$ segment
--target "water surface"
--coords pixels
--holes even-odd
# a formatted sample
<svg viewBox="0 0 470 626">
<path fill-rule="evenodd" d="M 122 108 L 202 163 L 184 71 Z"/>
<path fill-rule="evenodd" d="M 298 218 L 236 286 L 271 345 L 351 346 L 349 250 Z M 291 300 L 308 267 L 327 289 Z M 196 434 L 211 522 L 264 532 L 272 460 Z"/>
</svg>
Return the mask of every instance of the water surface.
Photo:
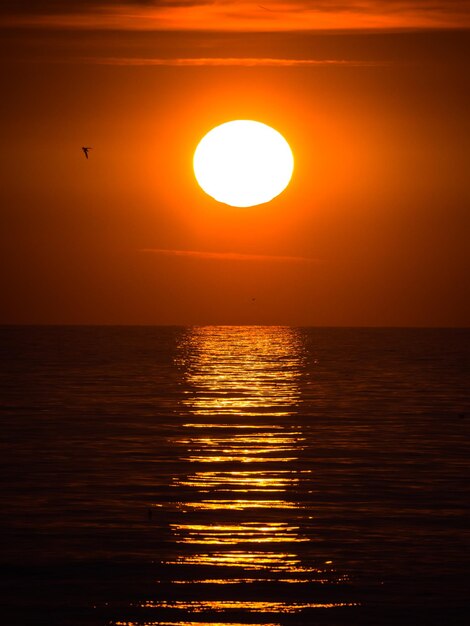
<svg viewBox="0 0 470 626">
<path fill-rule="evenodd" d="M 3 327 L 0 332 L 2 349 L 2 435 L 1 473 L 3 478 L 2 555 L 6 624 L 120 625 L 167 624 L 238 624 L 465 623 L 468 478 L 468 430 L 467 359 L 470 333 L 464 330 L 354 329 L 318 329 L 277 327 L 111 328 L 88 327 Z"/>
</svg>

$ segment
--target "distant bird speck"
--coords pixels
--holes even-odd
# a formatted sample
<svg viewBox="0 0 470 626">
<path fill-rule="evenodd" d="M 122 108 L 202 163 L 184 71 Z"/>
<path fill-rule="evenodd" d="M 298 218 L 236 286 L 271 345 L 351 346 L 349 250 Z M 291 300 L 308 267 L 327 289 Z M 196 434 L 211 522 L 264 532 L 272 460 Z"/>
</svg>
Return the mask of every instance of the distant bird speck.
<svg viewBox="0 0 470 626">
<path fill-rule="evenodd" d="M 88 155 L 88 151 L 93 148 L 89 147 L 83 147 L 81 148 L 84 153 L 84 154 L 87 159 L 89 158 Z"/>
</svg>

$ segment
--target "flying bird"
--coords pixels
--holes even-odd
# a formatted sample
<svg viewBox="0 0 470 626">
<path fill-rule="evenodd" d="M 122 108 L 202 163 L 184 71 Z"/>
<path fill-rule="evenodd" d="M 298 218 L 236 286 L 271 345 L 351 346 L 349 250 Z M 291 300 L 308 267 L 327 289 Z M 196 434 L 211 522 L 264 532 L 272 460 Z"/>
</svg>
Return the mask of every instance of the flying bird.
<svg viewBox="0 0 470 626">
<path fill-rule="evenodd" d="M 88 151 L 93 148 L 89 147 L 83 147 L 81 148 L 84 153 L 84 154 L 87 159 L 89 158 L 88 155 Z"/>
</svg>

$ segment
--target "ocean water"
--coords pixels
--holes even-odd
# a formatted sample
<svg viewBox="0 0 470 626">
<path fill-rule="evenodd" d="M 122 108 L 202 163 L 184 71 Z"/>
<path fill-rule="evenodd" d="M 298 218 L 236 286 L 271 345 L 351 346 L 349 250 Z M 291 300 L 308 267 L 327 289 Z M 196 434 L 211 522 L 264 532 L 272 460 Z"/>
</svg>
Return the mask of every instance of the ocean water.
<svg viewBox="0 0 470 626">
<path fill-rule="evenodd" d="M 6 626 L 47 625 L 74 626 L 223 625 L 468 624 L 468 576 L 469 430 L 468 362 L 470 331 L 455 329 L 328 329 L 277 327 L 4 327 L 0 329 L 2 430 L 0 464 L 2 483 L 1 624 Z"/>
</svg>

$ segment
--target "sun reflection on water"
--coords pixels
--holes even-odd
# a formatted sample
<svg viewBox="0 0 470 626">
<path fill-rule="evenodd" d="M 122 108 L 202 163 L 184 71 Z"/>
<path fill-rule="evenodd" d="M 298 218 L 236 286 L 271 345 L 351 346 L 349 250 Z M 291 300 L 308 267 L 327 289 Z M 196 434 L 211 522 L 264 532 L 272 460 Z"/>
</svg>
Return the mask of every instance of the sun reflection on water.
<svg viewBox="0 0 470 626">
<path fill-rule="evenodd" d="M 162 621 L 147 621 L 143 622 L 129 621 L 122 621 L 114 622 L 114 626 L 261 626 L 259 623 L 249 623 L 245 622 L 241 623 L 229 622 L 223 621 L 225 622 L 187 621 Z M 281 626 L 277 623 L 269 623 L 263 622 L 262 626 Z"/>
<path fill-rule="evenodd" d="M 346 606 L 354 606 L 354 603 L 331 603 L 293 602 L 289 603 L 285 602 L 265 601 L 242 601 L 223 600 L 219 601 L 193 601 L 189 602 L 185 601 L 149 601 L 138 605 L 143 608 L 165 608 L 188 609 L 195 613 L 204 612 L 209 610 L 218 612 L 225 611 L 234 610 L 238 611 L 242 610 L 250 612 L 263 613 L 269 612 L 282 613 L 295 613 L 307 608 L 332 608 Z"/>
<path fill-rule="evenodd" d="M 298 505 L 287 496 L 309 470 L 285 469 L 286 464 L 291 464 L 297 460 L 305 441 L 299 424 L 289 422 L 288 417 L 294 415 L 301 398 L 298 380 L 302 373 L 303 354 L 302 343 L 294 330 L 287 328 L 270 328 L 236 327 L 232 328 L 194 328 L 180 345 L 179 364 L 183 370 L 186 388 L 183 406 L 194 419 L 184 424 L 185 435 L 176 442 L 186 450 L 185 461 L 195 465 L 195 471 L 187 476 L 174 478 L 174 484 L 186 493 L 190 490 L 192 498 L 179 503 L 181 511 L 197 513 L 213 513 L 215 518 L 199 523 L 174 523 L 172 527 L 176 540 L 184 544 L 225 546 L 235 548 L 242 544 L 282 544 L 308 541 L 299 533 L 299 526 L 288 521 L 257 518 L 237 522 L 219 520 L 223 512 L 296 509 Z M 195 554 L 183 556 L 194 564 Z M 224 555 L 219 554 L 220 563 L 226 562 Z M 252 560 L 258 568 L 259 560 L 252 556 Z"/>
<path fill-rule="evenodd" d="M 302 456 L 306 445 L 299 413 L 305 354 L 300 334 L 295 329 L 266 327 L 202 327 L 189 330 L 180 344 L 177 359 L 184 389 L 181 411 L 181 431 L 171 442 L 182 461 L 181 469 L 173 478 L 172 516 L 168 523 L 173 545 L 179 548 L 162 564 L 169 568 L 169 577 L 156 583 L 179 590 L 173 598 L 151 599 L 135 606 L 162 612 L 161 619 L 172 617 L 176 621 L 159 621 L 154 623 L 182 626 L 201 624 L 237 626 L 241 615 L 246 626 L 253 614 L 284 614 L 353 605 L 319 597 L 318 592 L 322 585 L 346 583 L 347 577 L 337 573 L 331 561 L 304 559 L 305 547 L 312 541 L 304 526 L 305 519 L 313 519 L 306 509 L 308 498 L 298 501 L 299 493 L 307 494 L 311 471 Z M 196 613 L 215 613 L 214 618 L 220 620 L 220 613 L 224 613 L 225 621 L 193 622 L 183 620 Z M 246 597 L 247 589 L 258 588 L 262 584 L 263 596 Z M 187 597 L 180 596 L 187 589 Z"/>
<path fill-rule="evenodd" d="M 242 500 L 244 499 L 228 500 L 219 499 L 215 500 L 202 500 L 195 502 L 181 502 L 180 505 L 181 510 L 192 508 L 203 510 L 219 511 L 222 510 L 237 510 L 241 511 L 247 509 L 261 509 L 265 508 L 272 509 L 296 509 L 297 507 L 296 503 L 280 500 L 258 500 Z"/>
<path fill-rule="evenodd" d="M 300 374 L 303 355 L 301 342 L 295 331 L 289 328 L 253 327 L 194 328 L 183 343 L 180 362 L 185 368 L 186 381 L 190 388 L 183 402 L 193 415 L 217 417 L 252 417 L 264 413 L 270 417 L 290 415 L 300 400 L 300 392 L 296 382 Z"/>
</svg>

